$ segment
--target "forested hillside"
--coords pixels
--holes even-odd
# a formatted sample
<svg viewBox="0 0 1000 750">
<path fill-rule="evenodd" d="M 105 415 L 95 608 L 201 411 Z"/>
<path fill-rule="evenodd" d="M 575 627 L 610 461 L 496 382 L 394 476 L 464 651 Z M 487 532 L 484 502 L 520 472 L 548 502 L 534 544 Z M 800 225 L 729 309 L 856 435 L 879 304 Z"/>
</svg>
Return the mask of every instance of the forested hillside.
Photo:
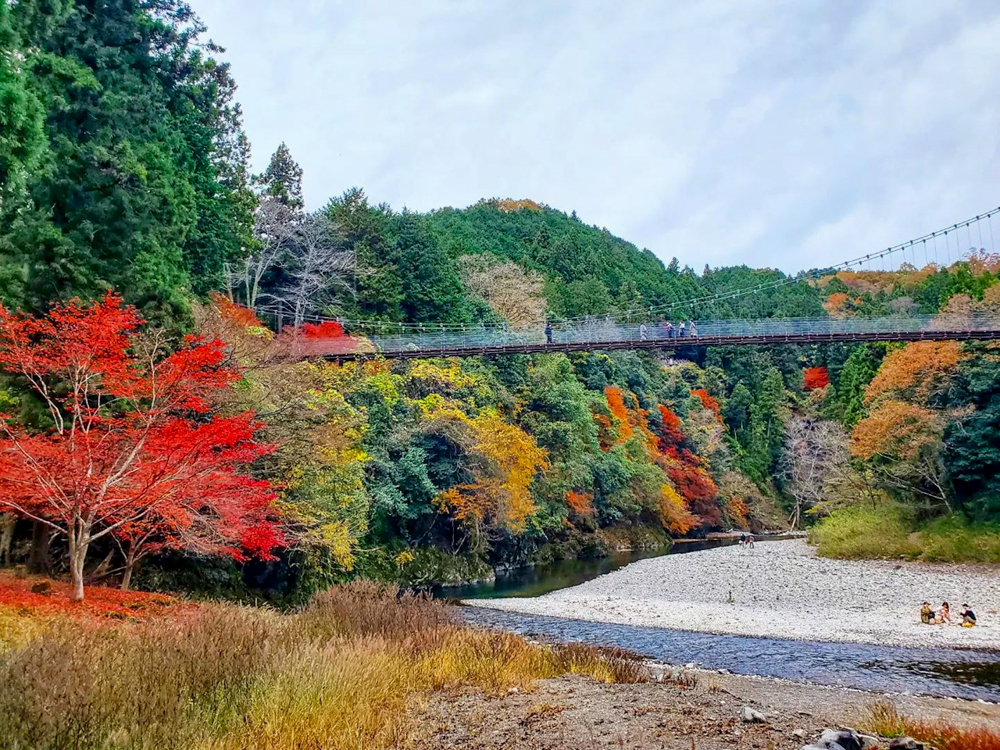
<svg viewBox="0 0 1000 750">
<path fill-rule="evenodd" d="M 889 273 L 785 274 L 743 266 L 694 272 L 558 210 L 524 199 L 496 199 L 419 214 L 374 204 L 356 187 L 307 212 L 295 157 L 282 143 L 261 175 L 252 175 L 234 82 L 190 10 L 180 2 L 0 0 L 0 299 L 3 305 L 0 464 L 1 555 L 5 561 L 64 571 L 76 522 L 34 487 L 21 448 L 56 433 L 69 403 L 94 412 L 109 435 L 150 414 L 148 393 L 135 384 L 124 390 L 107 369 L 94 372 L 93 391 L 46 406 L 45 393 L 71 391 L 65 362 L 36 378 L 23 357 L 42 339 L 67 344 L 74 326 L 117 325 L 118 356 L 154 383 L 156 368 L 195 351 L 218 385 L 158 416 L 197 428 L 240 418 L 240 438 L 218 436 L 245 458 L 224 468 L 274 499 L 249 511 L 227 504 L 213 516 L 172 485 L 154 502 L 133 487 L 129 503 L 148 503 L 140 519 L 108 515 L 83 551 L 87 578 L 131 579 L 145 586 L 299 599 L 324 584 L 359 574 L 423 584 L 487 578 L 495 567 L 665 545 L 669 538 L 715 530 L 799 527 L 824 517 L 819 539 L 833 555 L 855 553 L 859 532 L 890 517 L 903 541 L 885 554 L 926 555 L 928 544 L 909 541 L 908 532 L 929 521 L 957 530 L 980 557 L 993 555 L 976 523 L 1000 519 L 1000 383 L 993 345 L 942 343 L 684 349 L 655 353 L 586 353 L 350 364 L 288 361 L 287 342 L 364 333 L 368 325 L 524 325 L 589 315 L 685 319 L 934 314 L 957 316 L 1000 309 L 996 259 L 981 252 L 959 263 Z M 215 522 L 222 513 L 239 514 L 248 534 L 227 538 Z M 132 325 L 109 292 L 136 308 L 145 322 Z M 77 301 L 43 324 L 50 304 Z M 656 248 L 660 256 L 693 254 L 691 248 Z"/>
</svg>

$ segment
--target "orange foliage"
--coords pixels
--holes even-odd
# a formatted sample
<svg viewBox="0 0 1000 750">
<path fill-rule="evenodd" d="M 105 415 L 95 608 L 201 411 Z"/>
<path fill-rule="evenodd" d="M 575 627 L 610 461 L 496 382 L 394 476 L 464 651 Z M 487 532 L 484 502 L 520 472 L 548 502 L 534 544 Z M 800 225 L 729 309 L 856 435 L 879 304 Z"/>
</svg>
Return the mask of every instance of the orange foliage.
<svg viewBox="0 0 1000 750">
<path fill-rule="evenodd" d="M 1000 254 L 987 252 L 981 249 L 970 253 L 968 260 L 969 267 L 971 272 L 976 275 L 980 275 L 988 272 L 995 273 L 1000 270 Z"/>
<path fill-rule="evenodd" d="M 264 328 L 263 324 L 258 318 L 253 310 L 236 303 L 218 292 L 213 292 L 209 297 L 222 318 L 238 326 L 245 328 Z"/>
<path fill-rule="evenodd" d="M 538 203 L 532 200 L 528 199 L 515 200 L 511 199 L 503 199 L 496 202 L 497 209 L 505 213 L 515 213 L 523 210 L 536 211 L 540 211 L 541 207 Z"/>
<path fill-rule="evenodd" d="M 730 496 L 727 501 L 725 507 L 725 515 L 727 519 L 733 526 L 744 529 L 748 527 L 748 520 L 749 510 L 743 498 L 736 496 Z"/>
<path fill-rule="evenodd" d="M 657 510 L 662 524 L 668 531 L 681 535 L 687 533 L 698 525 L 698 520 L 689 510 L 684 500 L 672 486 L 666 484 L 662 486 Z"/>
<path fill-rule="evenodd" d="M 866 460 L 880 455 L 903 460 L 909 460 L 917 457 L 924 447 L 941 439 L 942 427 L 938 414 L 915 404 L 891 400 L 883 403 L 855 426 L 852 435 L 850 449 L 852 455 Z"/>
<path fill-rule="evenodd" d="M 665 451 L 667 447 L 680 445 L 684 439 L 683 433 L 681 429 L 681 421 L 670 409 L 661 404 L 657 406 L 661 415 L 662 423 L 660 445 L 661 452 Z"/>
<path fill-rule="evenodd" d="M 698 397 L 702 404 L 703 408 L 712 411 L 716 416 L 716 417 L 721 419 L 721 409 L 719 404 L 705 389 L 695 389 L 690 391 L 691 395 Z"/>
<path fill-rule="evenodd" d="M 826 367 L 819 366 L 807 368 L 803 371 L 803 387 L 808 391 L 824 388 L 830 383 L 828 371 Z"/>
<path fill-rule="evenodd" d="M 570 512 L 580 517 L 592 517 L 594 514 L 593 499 L 593 495 L 590 493 L 571 491 L 567 491 L 565 496 Z"/>
<path fill-rule="evenodd" d="M 843 314 L 845 306 L 849 298 L 848 294 L 841 292 L 837 292 L 829 295 L 827 299 L 823 304 L 828 313 L 835 316 Z"/>
<path fill-rule="evenodd" d="M 884 397 L 893 398 L 905 395 L 922 402 L 947 387 L 955 369 L 965 355 L 960 343 L 947 341 L 941 342 L 928 341 L 911 343 L 887 355 L 875 377 L 866 389 L 865 402 L 871 404 Z"/>
<path fill-rule="evenodd" d="M 614 417 L 618 420 L 619 442 L 624 442 L 631 436 L 633 431 L 630 422 L 630 416 L 627 408 L 624 403 L 623 395 L 620 389 L 612 386 L 605 387 L 605 395 L 609 409 Z"/>
</svg>

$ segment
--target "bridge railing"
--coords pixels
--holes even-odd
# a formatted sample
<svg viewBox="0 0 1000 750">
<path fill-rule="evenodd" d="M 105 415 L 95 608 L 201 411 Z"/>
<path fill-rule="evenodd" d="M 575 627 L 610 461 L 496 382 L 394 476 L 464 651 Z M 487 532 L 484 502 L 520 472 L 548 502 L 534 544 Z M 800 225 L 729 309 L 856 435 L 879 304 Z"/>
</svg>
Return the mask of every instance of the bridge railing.
<svg viewBox="0 0 1000 750">
<path fill-rule="evenodd" d="M 938 331 L 975 331 L 1000 330 L 1000 315 L 985 313 L 955 315 L 830 318 L 777 318 L 754 320 L 735 319 L 685 322 L 683 330 L 678 322 L 669 327 L 663 320 L 628 324 L 599 318 L 570 325 L 554 325 L 551 331 L 551 344 L 592 344 L 652 341 L 680 342 L 686 339 L 747 339 L 807 336 L 910 333 Z M 545 327 L 541 326 L 513 329 L 498 326 L 456 331 L 429 331 L 369 336 L 368 340 L 376 351 L 385 353 L 415 351 L 492 349 L 549 343 Z"/>
</svg>

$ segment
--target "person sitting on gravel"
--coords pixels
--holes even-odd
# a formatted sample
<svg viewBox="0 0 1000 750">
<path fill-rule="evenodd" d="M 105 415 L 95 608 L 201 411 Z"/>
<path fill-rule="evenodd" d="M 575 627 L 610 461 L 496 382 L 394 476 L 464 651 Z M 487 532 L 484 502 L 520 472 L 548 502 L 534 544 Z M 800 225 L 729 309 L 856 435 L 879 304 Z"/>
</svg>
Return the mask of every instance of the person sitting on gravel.
<svg viewBox="0 0 1000 750">
<path fill-rule="evenodd" d="M 929 602 L 924 601 L 920 611 L 920 619 L 922 624 L 934 624 L 935 617 L 933 609 Z"/>
<path fill-rule="evenodd" d="M 936 624 L 951 624 L 952 622 L 950 615 L 950 610 L 948 602 L 942 602 L 941 608 L 935 621 Z"/>
<path fill-rule="evenodd" d="M 961 626 L 969 628 L 974 627 L 977 623 L 977 619 L 975 613 L 971 609 L 968 604 L 963 604 L 963 610 L 961 613 L 962 621 Z"/>
</svg>

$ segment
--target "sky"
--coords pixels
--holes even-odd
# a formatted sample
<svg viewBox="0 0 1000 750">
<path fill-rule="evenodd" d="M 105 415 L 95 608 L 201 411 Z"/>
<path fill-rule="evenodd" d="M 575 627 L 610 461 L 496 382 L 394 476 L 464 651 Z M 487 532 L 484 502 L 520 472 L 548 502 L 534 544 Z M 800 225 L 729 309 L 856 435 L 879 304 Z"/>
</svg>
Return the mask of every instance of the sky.
<svg viewBox="0 0 1000 750">
<path fill-rule="evenodd" d="M 529 198 L 578 216 L 642 247 L 695 268 L 742 264 L 794 271 L 819 267 L 896 244 L 1000 206 L 1000 2 L 909 0 L 862 3 L 812 0 L 647 0 L 453 1 L 189 0 L 232 65 L 258 172 L 283 140 L 304 170 L 304 193 L 310 209 L 356 185 L 374 201 L 422 211 L 448 206 L 465 207 L 484 197 Z"/>
</svg>

